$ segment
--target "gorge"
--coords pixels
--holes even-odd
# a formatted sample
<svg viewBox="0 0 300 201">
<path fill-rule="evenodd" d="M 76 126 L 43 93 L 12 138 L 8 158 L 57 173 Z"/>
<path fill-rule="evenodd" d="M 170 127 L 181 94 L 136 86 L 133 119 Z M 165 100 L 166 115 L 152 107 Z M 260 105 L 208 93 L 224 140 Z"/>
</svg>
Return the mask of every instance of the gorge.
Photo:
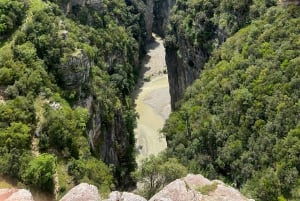
<svg viewBox="0 0 300 201">
<path fill-rule="evenodd" d="M 259 201 L 295 201 L 300 199 L 300 173 L 299 146 L 300 142 L 299 45 L 299 0 L 247 0 L 243 1 L 231 0 L 25 0 L 0 0 L 0 188 L 7 186 L 29 188 L 37 199 L 35 192 L 49 194 L 49 200 L 59 199 L 73 187 L 81 183 L 90 183 L 105 198 L 114 190 L 134 190 L 137 184 L 144 182 L 140 194 L 149 199 L 172 181 L 172 189 L 181 188 L 189 196 L 204 197 L 229 185 L 235 187 L 247 196 Z M 205 182 L 208 186 L 190 188 L 181 180 L 173 183 L 176 178 L 184 177 L 188 173 L 201 174 L 209 179 L 220 179 L 226 183 Z M 116 192 L 113 196 L 124 194 Z"/>
<path fill-rule="evenodd" d="M 154 34 L 153 39 L 147 46 L 147 54 L 144 60 L 141 72 L 142 75 L 136 97 L 136 112 L 138 113 L 137 128 L 135 129 L 137 153 L 137 162 L 140 163 L 142 159 L 146 158 L 152 154 L 157 154 L 166 148 L 166 141 L 160 132 L 166 119 L 167 119 L 170 112 L 170 100 L 168 80 L 166 73 L 165 56 L 165 51 L 162 39 L 155 35 Z"/>
</svg>

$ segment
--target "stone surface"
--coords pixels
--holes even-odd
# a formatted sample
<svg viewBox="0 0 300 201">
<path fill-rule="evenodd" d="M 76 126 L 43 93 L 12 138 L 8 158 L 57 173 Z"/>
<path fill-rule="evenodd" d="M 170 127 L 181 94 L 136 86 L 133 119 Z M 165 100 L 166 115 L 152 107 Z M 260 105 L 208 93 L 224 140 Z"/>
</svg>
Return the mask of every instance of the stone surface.
<svg viewBox="0 0 300 201">
<path fill-rule="evenodd" d="M 34 201 L 32 195 L 29 190 L 23 189 L 0 189 L 0 201 Z"/>
<path fill-rule="evenodd" d="M 138 195 L 132 194 L 134 193 L 122 192 L 115 191 L 111 193 L 110 192 L 109 199 L 103 201 L 147 201 L 146 199 Z"/>
<path fill-rule="evenodd" d="M 279 0 L 279 2 L 278 0 L 279 4 L 284 5 L 300 5 L 300 0 Z"/>
<path fill-rule="evenodd" d="M 190 174 L 185 177 L 181 179 L 178 179 L 168 185 L 150 199 L 150 201 L 252 201 L 246 198 L 237 190 L 231 187 L 226 185 L 222 182 L 217 180 L 211 181 L 207 179 L 201 175 L 194 175 Z"/>
<path fill-rule="evenodd" d="M 162 37 L 164 37 L 166 32 L 168 23 L 169 21 L 169 17 L 172 7 L 175 5 L 176 1 L 174 0 L 166 0 L 162 1 L 156 1 L 154 2 L 153 13 L 154 17 L 153 24 L 153 32 L 157 34 Z"/>
<path fill-rule="evenodd" d="M 184 180 L 178 179 L 176 180 L 165 187 L 159 192 L 150 199 L 150 201 L 197 201 L 201 200 L 203 196 L 202 197 L 201 193 L 196 191 L 192 189 L 188 189 Z"/>
<path fill-rule="evenodd" d="M 82 183 L 72 188 L 60 201 L 100 201 L 100 198 L 97 187 L 86 183 Z"/>
</svg>

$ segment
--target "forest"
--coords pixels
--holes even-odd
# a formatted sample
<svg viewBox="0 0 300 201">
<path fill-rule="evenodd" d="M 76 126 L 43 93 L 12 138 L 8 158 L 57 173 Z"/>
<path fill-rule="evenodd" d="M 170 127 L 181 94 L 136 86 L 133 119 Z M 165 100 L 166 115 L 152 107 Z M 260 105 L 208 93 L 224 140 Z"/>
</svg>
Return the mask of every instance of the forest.
<svg viewBox="0 0 300 201">
<path fill-rule="evenodd" d="M 189 35 L 183 36 L 196 42 L 200 40 L 209 41 L 201 44 L 208 45 L 211 55 L 202 70 L 199 77 L 185 92 L 184 98 L 179 103 L 179 109 L 172 113 L 162 132 L 167 137 L 168 147 L 166 153 L 169 157 L 176 157 L 187 167 L 190 172 L 201 173 L 212 179 L 218 178 L 240 189 L 248 196 L 260 201 L 271 200 L 300 200 L 300 179 L 299 175 L 300 167 L 299 155 L 300 151 L 300 127 L 299 76 L 300 64 L 299 33 L 300 8 L 296 6 L 283 7 L 275 6 L 268 8 L 250 6 L 250 15 L 255 10 L 263 8 L 265 12 L 257 13 L 256 18 L 236 17 L 247 22 L 238 29 L 239 23 L 226 26 L 226 32 L 231 36 L 218 48 L 212 48 L 214 40 L 210 33 L 214 26 L 227 24 L 232 17 L 228 16 L 226 9 L 222 12 L 223 8 L 229 8 L 225 4 L 232 1 L 224 1 L 217 7 L 211 10 L 204 6 L 212 5 L 211 1 L 189 1 L 185 3 L 177 1 L 176 15 L 172 16 L 180 28 L 177 32 Z M 203 20 L 207 26 L 200 29 L 196 26 L 198 18 L 194 18 L 193 15 L 206 17 L 209 13 L 213 18 Z M 168 45 L 175 45 L 179 43 L 174 38 L 174 31 L 171 30 L 168 37 L 173 37 L 173 41 L 168 40 Z M 208 14 L 199 14 L 202 9 Z M 247 9 L 245 1 L 242 8 Z M 183 10 L 190 11 L 184 14 Z M 226 18 L 215 16 L 227 16 Z M 186 32 L 180 32 L 183 28 Z M 240 10 L 232 8 L 236 11 Z"/>
<path fill-rule="evenodd" d="M 20 186 L 27 186 L 31 188 L 61 195 L 75 185 L 81 182 L 86 182 L 96 185 L 105 196 L 111 189 L 133 181 L 128 174 L 135 169 L 134 139 L 133 132 L 136 115 L 133 108 L 133 102 L 130 96 L 135 85 L 139 66 L 139 59 L 143 53 L 145 33 L 140 12 L 144 8 L 142 3 L 132 2 L 128 5 L 122 0 L 104 1 L 100 7 L 74 5 L 70 11 L 66 9 L 67 1 L 17 0 L 0 0 L 0 7 L 0 92 L 1 97 L 0 110 L 0 174 L 13 180 Z M 110 145 L 122 154 L 117 164 L 106 163 L 104 156 L 100 161 L 100 147 L 115 122 L 120 122 L 122 128 L 121 133 L 124 137 L 127 144 L 124 145 L 117 141 Z M 93 118 L 99 120 L 98 143 L 91 149 L 91 141 L 88 132 L 94 123 Z M 59 185 L 59 192 L 54 192 L 55 180 L 54 175 L 58 175 Z"/>
</svg>

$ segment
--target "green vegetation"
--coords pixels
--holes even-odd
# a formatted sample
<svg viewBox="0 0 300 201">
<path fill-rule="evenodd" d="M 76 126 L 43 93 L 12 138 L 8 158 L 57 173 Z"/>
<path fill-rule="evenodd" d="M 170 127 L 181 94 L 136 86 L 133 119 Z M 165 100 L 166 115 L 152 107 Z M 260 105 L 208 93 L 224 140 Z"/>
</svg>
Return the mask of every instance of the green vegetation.
<svg viewBox="0 0 300 201">
<path fill-rule="evenodd" d="M 215 49 L 210 59 L 205 66 L 198 80 L 186 91 L 184 99 L 178 111 L 172 113 L 163 130 L 168 142 L 168 148 L 167 153 L 169 157 L 177 157 L 191 172 L 204 174 L 210 178 L 219 178 L 242 189 L 244 193 L 260 201 L 299 200 L 300 176 L 299 150 L 300 144 L 299 131 L 300 125 L 300 95 L 299 91 L 300 59 L 299 37 L 300 8 L 291 6 L 286 8 L 276 7 L 269 8 L 262 17 L 239 31 L 226 41 L 219 49 Z M 193 8 L 204 8 L 201 2 L 208 6 L 217 1 L 188 1 L 184 4 L 180 0 L 177 6 L 182 6 L 176 12 L 186 15 L 191 12 L 183 13 L 184 9 L 192 8 L 186 4 L 196 4 Z M 178 26 L 185 26 L 186 30 L 182 34 L 194 33 L 190 30 L 208 30 L 191 26 L 187 23 Z M 226 28 L 229 33 L 233 32 L 238 26 L 233 25 Z M 235 1 L 221 1 L 225 4 L 231 2 L 238 6 L 242 4 Z M 209 16 L 214 17 L 209 13 L 202 13 L 203 17 Z M 212 35 L 208 33 L 208 38 Z"/>
<path fill-rule="evenodd" d="M 200 193 L 204 195 L 209 195 L 212 191 L 212 193 L 217 189 L 218 185 L 218 184 L 217 182 L 213 182 L 213 183 L 209 185 L 205 185 L 201 187 L 198 189 Z"/>
<path fill-rule="evenodd" d="M 99 7 L 74 5 L 67 13 L 66 6 L 66 1 L 18 0 L 0 0 L 0 98 L 5 100 L 0 103 L 0 175 L 11 178 L 35 189 L 49 192 L 53 192 L 53 174 L 57 172 L 59 181 L 61 195 L 70 188 L 70 184 L 60 180 L 67 179 L 72 184 L 86 181 L 99 187 L 101 193 L 107 194 L 112 188 L 134 184 L 132 179 L 129 175 L 135 168 L 134 131 L 136 115 L 130 95 L 135 85 L 139 69 L 139 60 L 144 51 L 144 40 L 146 36 L 142 12 L 145 8 L 144 2 L 132 1 L 126 4 L 123 0 L 103 1 Z"/>
<path fill-rule="evenodd" d="M 52 192 L 54 187 L 54 177 L 53 177 L 56 170 L 56 159 L 53 155 L 47 154 L 43 154 L 39 156 L 30 161 L 22 176 L 25 183 L 33 186 L 37 188 L 39 188 Z"/>
<path fill-rule="evenodd" d="M 14 29 L 16 29 L 20 24 L 21 26 L 22 21 L 25 16 L 26 11 L 28 8 L 28 2 L 23 0 L 1 0 L 0 3 L 0 40 L 2 40 L 4 35 L 5 36 L 6 36 L 12 33 Z"/>
<path fill-rule="evenodd" d="M 166 185 L 176 179 L 186 176 L 188 170 L 182 165 L 174 158 L 168 158 L 163 154 L 159 154 L 161 155 L 155 156 L 151 155 L 150 157 L 142 161 L 141 167 L 134 173 L 135 178 L 143 185 L 142 192 L 140 192 L 142 195 L 149 199 Z"/>
<path fill-rule="evenodd" d="M 215 0 L 177 0 L 170 19 L 170 24 L 167 31 L 167 35 L 165 41 L 166 48 L 179 49 L 179 53 L 183 51 L 181 42 L 185 41 L 194 48 L 200 49 L 206 54 L 210 54 L 214 48 L 220 45 L 229 36 L 237 31 L 246 24 L 250 23 L 252 19 L 256 18 L 265 12 L 268 7 L 276 4 L 276 0 L 260 0 L 262 1 L 254 0 L 255 1 L 249 0 L 242 1 L 232 0 L 223 1 Z"/>
</svg>

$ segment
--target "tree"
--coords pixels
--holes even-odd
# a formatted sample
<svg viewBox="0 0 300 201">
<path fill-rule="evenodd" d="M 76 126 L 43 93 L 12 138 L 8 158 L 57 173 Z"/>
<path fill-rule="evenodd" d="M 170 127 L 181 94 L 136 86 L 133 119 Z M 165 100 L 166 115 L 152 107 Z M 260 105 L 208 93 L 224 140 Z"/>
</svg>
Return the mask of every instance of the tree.
<svg viewBox="0 0 300 201">
<path fill-rule="evenodd" d="M 38 156 L 29 162 L 28 166 L 24 171 L 22 174 L 22 178 L 25 183 L 36 188 L 48 191 L 53 191 L 54 185 L 54 175 L 56 171 L 56 157 L 50 154 L 45 153 Z"/>
<path fill-rule="evenodd" d="M 185 176 L 187 173 L 187 169 L 182 165 L 174 158 L 168 158 L 162 154 L 158 156 L 152 155 L 148 158 L 142 161 L 140 168 L 134 173 L 136 179 L 143 184 L 142 194 L 147 198 L 151 197 L 159 190 L 170 182 L 181 177 Z"/>
</svg>

